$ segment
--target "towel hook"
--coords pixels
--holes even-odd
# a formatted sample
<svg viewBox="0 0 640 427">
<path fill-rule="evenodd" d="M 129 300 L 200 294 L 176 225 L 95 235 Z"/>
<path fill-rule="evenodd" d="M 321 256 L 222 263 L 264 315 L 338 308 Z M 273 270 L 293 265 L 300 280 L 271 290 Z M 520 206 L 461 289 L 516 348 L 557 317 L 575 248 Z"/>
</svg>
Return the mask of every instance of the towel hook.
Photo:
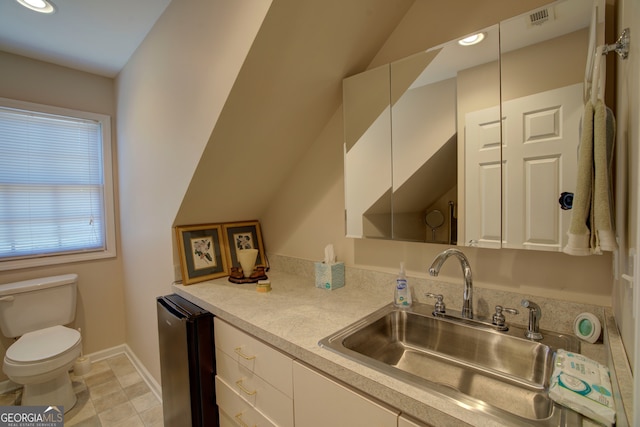
<svg viewBox="0 0 640 427">
<path fill-rule="evenodd" d="M 605 45 L 603 51 L 603 56 L 610 52 L 615 51 L 621 59 L 627 59 L 629 53 L 630 45 L 630 28 L 625 28 L 622 32 L 617 40 L 614 44 Z"/>
</svg>

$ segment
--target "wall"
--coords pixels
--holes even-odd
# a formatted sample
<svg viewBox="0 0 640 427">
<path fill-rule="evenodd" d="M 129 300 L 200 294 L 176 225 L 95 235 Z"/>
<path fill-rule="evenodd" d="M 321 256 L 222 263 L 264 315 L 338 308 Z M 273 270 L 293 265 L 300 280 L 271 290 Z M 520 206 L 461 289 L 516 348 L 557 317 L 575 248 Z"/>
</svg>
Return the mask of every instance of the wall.
<svg viewBox="0 0 640 427">
<path fill-rule="evenodd" d="M 83 349 L 86 354 L 123 344 L 125 340 L 124 299 L 122 280 L 122 255 L 118 246 L 118 258 L 0 272 L 0 284 L 40 277 L 70 273 L 79 274 L 77 311 L 74 326 L 83 329 Z M 112 117 L 112 140 L 113 159 L 116 157 L 114 80 L 3 52 L 0 52 L 0 67 L 2 74 L 0 81 L 0 97 L 105 114 Z M 5 349 L 11 344 L 12 340 L 4 338 L 0 342 L 0 358 L 4 357 Z M 114 174 L 116 205 L 117 210 L 117 174 Z M 5 379 L 4 375 L 0 373 L 0 380 Z M 114 168 L 118 167 L 114 159 Z M 116 221 L 116 229 L 120 225 Z"/>
<path fill-rule="evenodd" d="M 172 247 L 172 227 L 183 197 L 216 121 L 257 31 L 271 2 L 267 0 L 214 1 L 206 0 L 173 0 L 117 78 L 119 165 L 121 188 L 122 248 L 125 297 L 126 341 L 150 373 L 160 382 L 155 296 L 169 294 L 174 274 Z M 209 182 L 209 197 L 215 197 L 215 185 Z"/>
<path fill-rule="evenodd" d="M 616 221 L 628 231 L 621 236 L 620 244 L 622 251 L 617 263 L 617 270 L 613 291 L 613 305 L 616 318 L 632 367 L 635 361 L 636 393 L 640 393 L 640 376 L 636 374 L 640 368 L 640 318 L 638 314 L 640 307 L 640 266 L 637 255 L 635 260 L 629 256 L 631 249 L 637 253 L 640 240 L 640 231 L 638 221 L 640 201 L 640 175 L 638 166 L 640 162 L 640 95 L 640 21 L 640 4 L 634 0 L 619 0 L 617 13 L 618 19 L 617 32 L 630 27 L 631 35 L 629 59 L 623 60 L 612 54 L 608 54 L 608 61 L 616 63 L 617 69 L 616 77 L 617 81 L 616 105 L 617 133 L 616 141 L 618 161 L 617 182 L 617 198 L 627 202 L 622 204 L 623 209 L 618 209 Z M 622 273 L 635 275 L 635 292 L 630 283 L 621 277 Z M 636 420 L 640 420 L 640 404 L 636 403 Z M 607 40 L 612 43 L 617 34 Z M 607 78 L 610 82 L 613 77 L 610 73 Z"/>
<path fill-rule="evenodd" d="M 278 0 L 273 2 L 210 137 L 176 218 L 176 224 L 192 224 L 206 222 L 228 222 L 257 218 L 269 204 L 290 171 L 341 103 L 343 77 L 366 65 L 414 0 L 352 0 L 347 2 L 340 0 L 312 1 Z"/>
</svg>

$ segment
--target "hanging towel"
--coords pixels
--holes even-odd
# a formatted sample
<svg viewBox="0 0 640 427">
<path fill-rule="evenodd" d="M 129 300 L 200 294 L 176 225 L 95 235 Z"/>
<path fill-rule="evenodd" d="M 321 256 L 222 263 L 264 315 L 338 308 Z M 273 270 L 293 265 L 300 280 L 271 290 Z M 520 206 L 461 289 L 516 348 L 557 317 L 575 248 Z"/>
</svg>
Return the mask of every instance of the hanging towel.
<svg viewBox="0 0 640 427">
<path fill-rule="evenodd" d="M 615 138 L 615 119 L 612 111 L 605 106 L 602 100 L 598 100 L 595 106 L 594 119 L 594 164 L 595 170 L 593 196 L 593 210 L 595 231 L 592 235 L 592 249 L 595 254 L 604 251 L 612 251 L 618 248 L 614 232 L 613 207 L 612 168 L 613 162 Z"/>
<path fill-rule="evenodd" d="M 576 187 L 573 200 L 572 214 L 568 234 L 568 241 L 563 250 L 566 253 L 572 255 L 587 255 L 591 254 L 591 219 L 593 179 L 593 142 L 594 130 L 593 126 L 594 118 L 594 109 L 592 104 L 589 100 L 585 105 L 582 120 L 582 127 L 580 143 L 578 153 L 578 171 Z"/>
<path fill-rule="evenodd" d="M 578 157 L 578 173 L 576 189 L 574 196 L 571 220 L 568 233 L 568 244 L 562 249 L 566 254 L 582 256 L 593 254 L 600 254 L 604 251 L 612 251 L 617 249 L 614 227 L 612 173 L 615 139 L 615 119 L 612 111 L 604 105 L 603 100 L 599 99 L 593 104 L 588 100 L 583 113 L 581 135 Z"/>
</svg>

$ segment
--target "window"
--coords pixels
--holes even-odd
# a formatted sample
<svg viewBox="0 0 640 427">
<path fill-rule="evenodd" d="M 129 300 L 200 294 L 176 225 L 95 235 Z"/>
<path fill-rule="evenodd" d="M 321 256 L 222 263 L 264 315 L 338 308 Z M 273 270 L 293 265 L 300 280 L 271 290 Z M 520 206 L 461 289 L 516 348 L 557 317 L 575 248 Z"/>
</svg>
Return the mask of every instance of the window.
<svg viewBox="0 0 640 427">
<path fill-rule="evenodd" d="M 110 121 L 108 116 L 16 101 L 0 98 L 0 270 L 77 261 L 115 256 L 115 240 L 112 180 Z"/>
</svg>

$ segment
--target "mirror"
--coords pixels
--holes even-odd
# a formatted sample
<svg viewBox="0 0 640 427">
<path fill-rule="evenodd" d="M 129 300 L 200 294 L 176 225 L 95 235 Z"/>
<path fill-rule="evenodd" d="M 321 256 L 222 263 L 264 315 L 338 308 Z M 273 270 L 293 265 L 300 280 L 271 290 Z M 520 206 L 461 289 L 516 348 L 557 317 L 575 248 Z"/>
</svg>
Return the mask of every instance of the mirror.
<svg viewBox="0 0 640 427">
<path fill-rule="evenodd" d="M 577 172 L 577 153 L 580 136 L 580 123 L 584 102 L 584 84 L 588 53 L 604 43 L 604 1 L 588 2 L 581 0 L 563 0 L 501 23 L 502 153 L 503 169 L 503 212 L 502 247 L 554 251 L 561 251 L 566 244 L 571 211 L 562 209 L 560 199 L 563 192 L 575 192 Z"/>
<path fill-rule="evenodd" d="M 597 8 L 583 0 L 560 0 L 526 14 L 509 19 L 482 31 L 485 40 L 473 46 L 461 46 L 457 40 L 345 79 L 344 86 L 346 224 L 348 237 L 378 238 L 494 248 L 502 247 L 562 251 L 571 214 L 558 203 L 562 193 L 575 191 L 577 149 L 587 54 L 594 44 L 603 44 L 604 0 L 597 0 Z M 437 210 L 443 217 L 442 224 L 434 227 L 428 218 Z"/>
<path fill-rule="evenodd" d="M 459 184 L 463 169 L 457 165 L 464 163 L 464 140 L 458 136 L 464 134 L 464 122 L 459 117 L 475 109 L 499 105 L 499 39 L 497 25 L 483 31 L 483 42 L 473 46 L 461 46 L 457 40 L 345 79 L 343 84 L 344 98 L 345 154 L 345 196 L 347 236 L 454 244 L 458 241 L 458 229 L 465 228 L 457 214 L 465 203 L 459 195 L 464 186 Z M 493 216 L 498 212 L 498 240 L 500 233 L 500 175 L 493 183 L 494 205 L 487 214 Z M 443 216 L 443 223 L 434 228 L 425 220 L 431 211 L 439 211 Z M 499 143 L 491 153 L 499 169 L 500 153 Z M 492 122 L 499 122 L 499 112 L 496 108 Z"/>
<path fill-rule="evenodd" d="M 390 95 L 389 89 L 390 75 L 389 66 L 385 65 L 345 79 L 343 83 L 345 148 L 345 187 L 346 237 L 393 238 L 391 227 L 391 148 L 390 144 L 391 126 Z"/>
</svg>

